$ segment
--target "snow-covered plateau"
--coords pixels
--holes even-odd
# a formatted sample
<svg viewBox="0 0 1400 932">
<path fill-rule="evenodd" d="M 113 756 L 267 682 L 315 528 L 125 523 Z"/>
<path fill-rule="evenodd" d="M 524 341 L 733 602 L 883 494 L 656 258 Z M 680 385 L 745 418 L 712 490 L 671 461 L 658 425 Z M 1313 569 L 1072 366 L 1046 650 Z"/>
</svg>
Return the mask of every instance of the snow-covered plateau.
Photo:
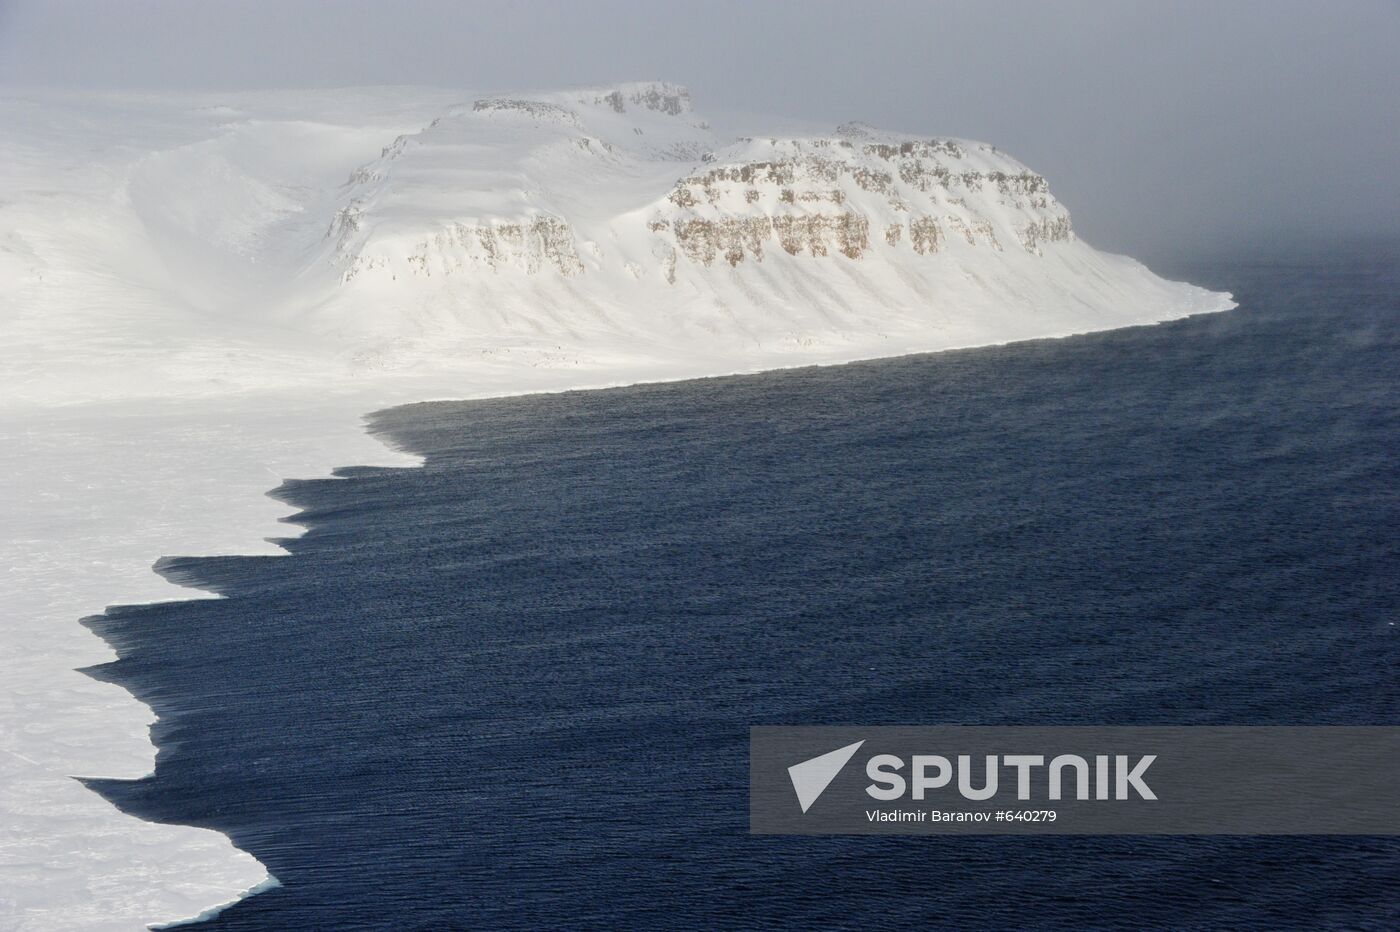
<svg viewBox="0 0 1400 932">
<path fill-rule="evenodd" d="M 322 476 L 340 464 L 412 464 L 362 431 L 362 414 L 394 403 L 603 386 L 889 356 L 1146 324 L 1234 306 L 1227 295 L 1160 279 L 1134 260 L 1098 252 L 1081 241 L 1042 177 L 989 144 L 887 133 L 857 122 L 814 133 L 732 138 L 709 128 L 680 86 L 648 83 L 557 92 L 474 95 L 420 88 L 149 96 L 0 91 L 0 469 L 6 582 L 0 626 L 0 928 L 13 929 L 136 928 L 195 916 L 270 881 L 262 865 L 214 831 L 141 822 L 118 812 L 73 776 L 137 778 L 152 771 L 151 712 L 123 691 L 77 672 L 115 655 L 77 622 L 110 604 L 201 597 L 150 572 L 160 555 L 281 552 L 263 538 L 288 535 L 284 506 L 263 494 L 286 477 Z"/>
</svg>

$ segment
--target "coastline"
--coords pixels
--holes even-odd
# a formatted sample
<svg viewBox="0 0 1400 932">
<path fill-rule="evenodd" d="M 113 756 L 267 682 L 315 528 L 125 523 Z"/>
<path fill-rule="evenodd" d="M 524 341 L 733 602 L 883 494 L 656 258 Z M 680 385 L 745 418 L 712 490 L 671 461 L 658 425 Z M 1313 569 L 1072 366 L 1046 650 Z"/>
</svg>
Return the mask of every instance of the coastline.
<svg viewBox="0 0 1400 932">
<path fill-rule="evenodd" d="M 906 346 L 876 356 L 867 345 L 839 351 L 757 356 L 718 367 L 715 359 L 641 360 L 595 369 L 497 368 L 467 376 L 449 372 L 413 379 L 338 386 L 339 392 L 309 399 L 304 388 L 229 398 L 132 400 L 86 405 L 10 408 L 0 413 L 0 429 L 12 438 L 7 482 L 15 483 L 19 539 L 8 543 L 24 626 L 12 632 L 6 679 L 33 702 L 17 713 L 44 727 L 6 735 L 6 755 L 26 758 L 41 774 L 7 784 L 6 816 L 28 810 L 15 841 L 45 860 L 42 876 L 6 876 L 7 889 L 26 889 L 26 901 L 0 902 L 0 918 L 14 919 L 20 928 L 134 928 L 185 923 L 208 917 L 269 885 L 270 876 L 262 865 L 214 831 L 142 822 L 119 811 L 69 777 L 136 779 L 151 773 L 158 753 L 148 733 L 155 715 L 126 692 L 75 672 L 117 656 L 89 632 L 74 639 L 66 626 L 109 605 L 216 596 L 175 586 L 150 570 L 161 555 L 281 554 L 274 537 L 288 537 L 287 507 L 266 495 L 282 478 L 325 476 L 348 464 L 410 467 L 420 462 L 386 446 L 364 428 L 365 413 L 400 404 L 451 398 L 465 400 L 720 376 L 965 349 L 961 346 Z M 1155 323 L 1235 307 L 1229 296 L 1196 290 L 1192 304 L 1075 333 Z M 61 807 L 68 817 L 59 825 L 41 814 Z M 1025 339 L 1048 339 L 1076 334 L 1029 334 Z M 63 502 L 69 512 L 54 519 L 54 502 Z"/>
</svg>

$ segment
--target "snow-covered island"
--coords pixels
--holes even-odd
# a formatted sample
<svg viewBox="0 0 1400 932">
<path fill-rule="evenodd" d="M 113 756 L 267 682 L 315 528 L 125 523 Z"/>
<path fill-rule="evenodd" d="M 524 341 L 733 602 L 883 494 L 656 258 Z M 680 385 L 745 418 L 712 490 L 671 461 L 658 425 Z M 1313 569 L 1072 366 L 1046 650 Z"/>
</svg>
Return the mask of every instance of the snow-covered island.
<svg viewBox="0 0 1400 932">
<path fill-rule="evenodd" d="M 123 691 L 76 671 L 115 656 L 77 621 L 109 604 L 202 596 L 168 584 L 149 569 L 160 555 L 281 552 L 264 538 L 288 535 L 283 506 L 263 494 L 283 478 L 323 475 L 337 465 L 412 463 L 363 433 L 361 415 L 393 403 L 605 386 L 899 355 L 1152 323 L 1232 307 L 1230 296 L 1160 279 L 1134 260 L 1098 252 L 1080 240 L 1044 178 L 988 143 L 891 133 L 853 122 L 814 134 L 725 138 L 695 113 L 683 87 L 644 83 L 553 92 L 474 95 L 418 88 L 167 96 L 0 93 L 0 419 L 6 572 L 0 662 L 0 927 L 23 929 L 133 928 L 191 917 L 269 881 L 261 865 L 214 832 L 129 819 L 71 777 L 141 777 L 153 767 L 149 711 Z"/>
</svg>

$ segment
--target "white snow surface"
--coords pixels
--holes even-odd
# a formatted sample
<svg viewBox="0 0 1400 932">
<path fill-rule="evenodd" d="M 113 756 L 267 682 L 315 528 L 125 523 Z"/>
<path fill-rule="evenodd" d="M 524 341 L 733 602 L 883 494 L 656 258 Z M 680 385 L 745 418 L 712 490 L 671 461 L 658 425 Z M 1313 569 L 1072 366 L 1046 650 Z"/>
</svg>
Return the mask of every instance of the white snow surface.
<svg viewBox="0 0 1400 932">
<path fill-rule="evenodd" d="M 285 507 L 263 494 L 285 478 L 322 476 L 340 464 L 414 465 L 363 432 L 362 414 L 394 403 L 595 387 L 891 356 L 1144 324 L 1233 307 L 1228 296 L 1160 279 L 1134 260 L 1097 252 L 1074 236 L 1067 213 L 1037 175 L 988 144 L 896 135 L 853 123 L 800 136 L 723 138 L 701 121 L 682 87 L 645 83 L 555 92 L 476 95 L 420 88 L 150 96 L 0 91 L 0 500 L 5 578 L 0 625 L 0 929 L 134 928 L 191 918 L 273 882 L 262 865 L 214 831 L 141 822 L 118 812 L 72 776 L 136 778 L 152 771 L 151 712 L 122 690 L 76 671 L 116 655 L 77 621 L 112 604 L 206 596 L 168 584 L 149 569 L 160 555 L 282 552 L 264 538 L 289 536 Z"/>
</svg>

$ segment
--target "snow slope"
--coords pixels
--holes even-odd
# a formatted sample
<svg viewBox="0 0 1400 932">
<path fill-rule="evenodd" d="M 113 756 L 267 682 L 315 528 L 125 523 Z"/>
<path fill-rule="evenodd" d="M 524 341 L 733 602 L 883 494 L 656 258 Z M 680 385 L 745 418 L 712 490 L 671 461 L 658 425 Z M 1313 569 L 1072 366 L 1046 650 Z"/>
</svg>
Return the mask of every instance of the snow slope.
<svg viewBox="0 0 1400 932">
<path fill-rule="evenodd" d="M 76 622 L 111 603 L 195 597 L 149 572 L 163 554 L 278 552 L 264 537 L 287 535 L 282 506 L 261 494 L 285 477 L 311 477 L 348 463 L 411 464 L 360 431 L 361 413 L 396 402 L 621 384 L 895 355 L 1148 323 L 1233 306 L 1227 296 L 1159 279 L 1135 261 L 1090 249 L 1040 176 L 988 144 L 896 135 L 857 123 L 797 136 L 726 139 L 708 128 L 679 86 L 647 83 L 556 92 L 476 95 L 416 88 L 154 97 L 0 92 L 0 500 L 6 580 L 0 622 L 0 928 L 129 928 L 193 916 L 268 881 L 265 869 L 216 833 L 125 818 L 70 776 L 140 777 L 151 769 L 150 712 L 122 691 L 74 671 L 114 655 Z"/>
</svg>

